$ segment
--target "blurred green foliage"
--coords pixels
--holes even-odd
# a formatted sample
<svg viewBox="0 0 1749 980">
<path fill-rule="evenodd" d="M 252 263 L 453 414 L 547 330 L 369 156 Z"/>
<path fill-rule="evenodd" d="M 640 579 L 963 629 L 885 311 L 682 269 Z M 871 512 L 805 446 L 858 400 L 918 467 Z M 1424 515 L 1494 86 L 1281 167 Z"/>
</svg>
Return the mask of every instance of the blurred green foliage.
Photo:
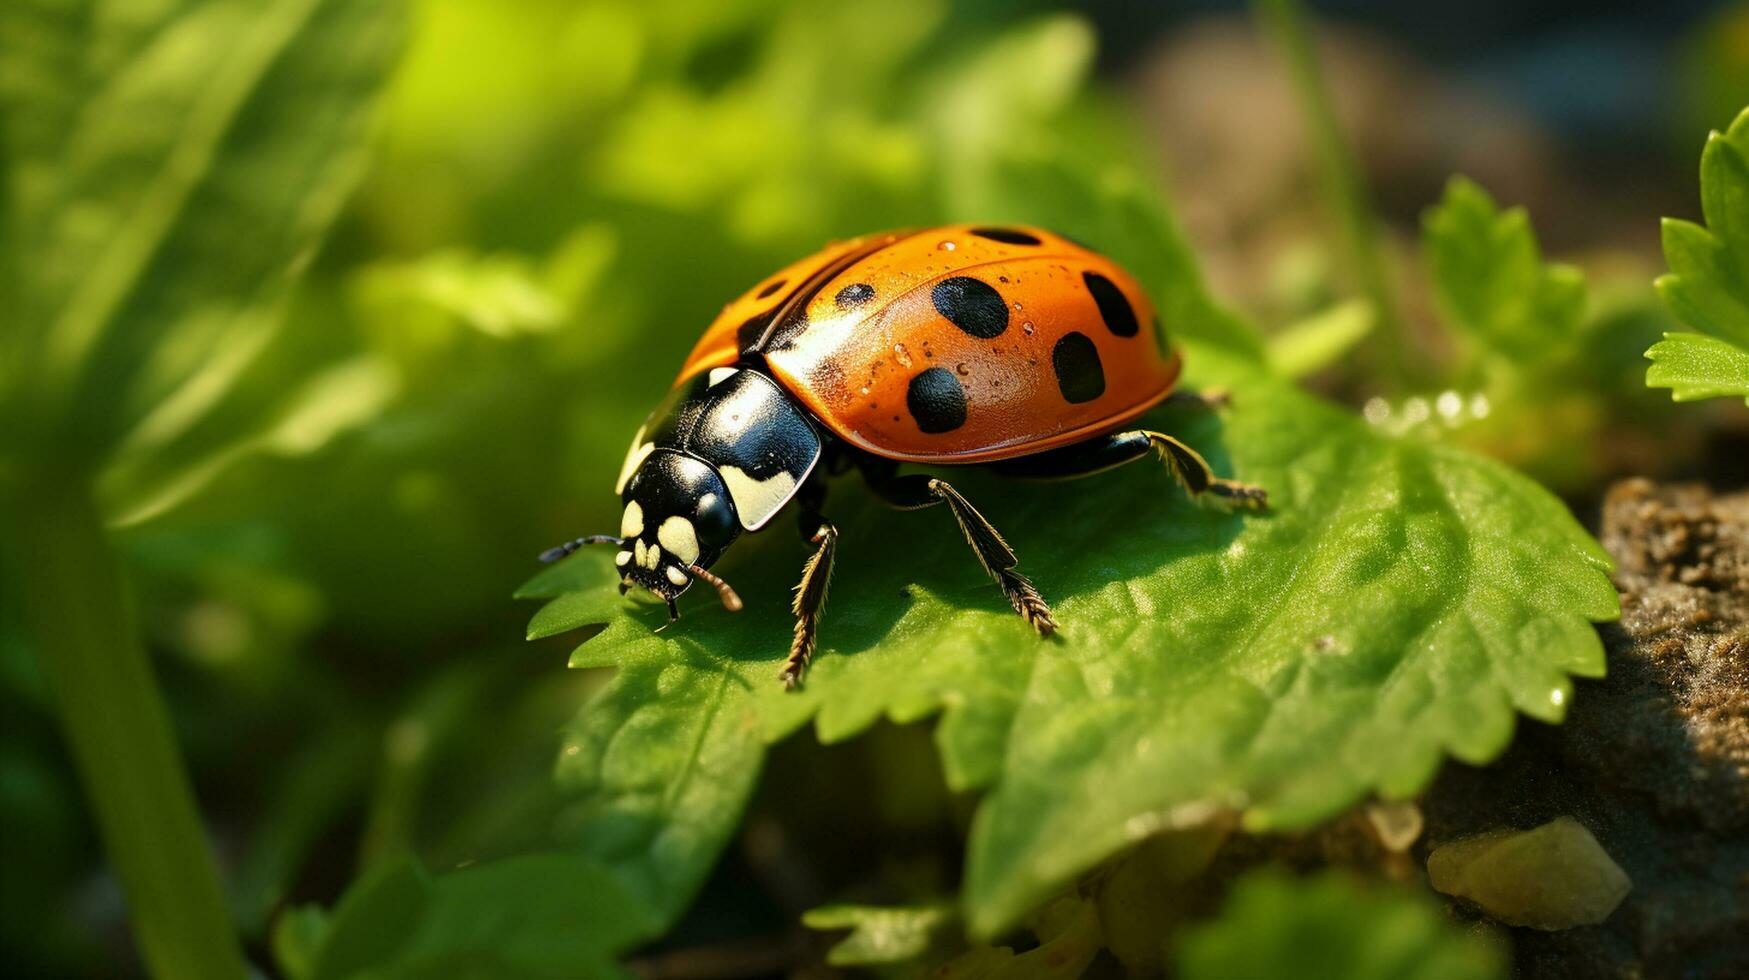
<svg viewBox="0 0 1749 980">
<path fill-rule="evenodd" d="M 868 966 L 915 961 L 927 956 L 957 920 L 954 908 L 944 902 L 924 905 L 900 907 L 848 905 L 826 906 L 808 911 L 803 918 L 804 925 L 817 930 L 851 930 L 829 951 L 828 962 L 838 966 Z"/>
<path fill-rule="evenodd" d="M 1496 356 L 1515 364 L 1525 364 L 1543 357 L 1560 356 L 1575 343 L 1585 299 L 1583 276 L 1572 266 L 1543 263 L 1527 214 L 1521 208 L 1500 213 L 1491 198 L 1477 185 L 1460 177 L 1452 180 L 1440 205 L 1429 211 L 1426 220 L 1427 251 L 1434 286 L 1451 322 L 1471 337 L 1484 355 Z"/>
<path fill-rule="evenodd" d="M 1669 136 L 1674 152 L 1683 158 L 1690 154 L 1696 134 L 1708 132 L 1743 108 L 1745 92 L 1749 92 L 1749 1 L 1729 0 L 1692 25 L 1677 54 L 1675 73 L 1680 95 Z"/>
<path fill-rule="evenodd" d="M 1455 351 L 1433 374 L 1444 388 L 1398 401 L 1375 417 L 1388 429 L 1456 440 L 1518 465 L 1558 490 L 1579 494 L 1594 486 L 1600 475 L 1622 465 L 1609 449 L 1615 442 L 1656 427 L 1668 408 L 1646 394 L 1639 382 L 1641 347 L 1663 323 L 1652 292 L 1634 285 L 1592 290 L 1577 267 L 1546 261 L 1524 208 L 1501 209 L 1484 189 L 1461 176 L 1451 179 L 1441 200 L 1423 215 L 1423 248 L 1432 292 Z"/>
<path fill-rule="evenodd" d="M 1268 338 L 1212 300 L 1155 187 L 1157 169 L 1127 107 L 1089 77 L 1096 48 L 1089 24 L 1046 3 L 412 0 L 403 39 L 396 4 L 158 0 L 96 4 L 27 0 L 0 9 L 6 229 L 0 276 L 10 306 L 0 346 L 0 478 L 64 469 L 113 531 L 138 628 L 155 662 L 248 952 L 293 977 L 590 975 L 675 922 L 735 827 L 768 751 L 758 730 L 709 741 L 711 786 L 673 780 L 675 746 L 652 736 L 649 754 L 602 772 L 553 754 L 648 708 L 669 733 L 712 738 L 749 715 L 695 713 L 712 696 L 782 714 L 768 734 L 795 728 L 843 675 L 906 657 L 903 649 L 822 658 L 818 693 L 784 703 L 767 687 L 728 688 L 740 670 L 766 681 L 764 661 L 698 665 L 698 641 L 725 630 L 720 613 L 690 611 L 685 633 L 658 639 L 600 590 L 569 593 L 541 614 L 551 628 L 608 620 L 637 661 L 624 674 L 562 670 L 569 642 L 521 643 L 525 611 L 505 598 L 542 546 L 616 520 L 610 485 L 626 441 L 720 302 L 832 237 L 947 220 L 1031 220 L 1079 233 L 1138 272 L 1205 380 L 1231 380 L 1243 400 L 1230 425 L 1182 419 L 1222 466 L 1265 481 L 1284 503 L 1340 493 L 1332 472 L 1360 457 L 1378 464 L 1339 512 L 1357 534 L 1411 534 L 1449 544 L 1480 512 L 1471 491 L 1500 487 L 1549 554 L 1538 609 L 1603 615 L 1589 558 L 1566 516 L 1520 478 L 1444 448 L 1398 444 L 1260 374 L 1265 360 L 1297 375 L 1333 365 L 1369 332 L 1362 310 Z M 134 968 L 115 884 L 95 857 L 94 828 L 71 772 L 24 589 L 34 553 L 0 580 L 0 799 L 22 848 L 0 888 L 0 938 L 21 973 L 114 976 Z M 1054 490 L 1009 513 L 1146 504 L 1170 540 L 1135 595 L 1091 558 L 1071 562 L 1031 536 L 1024 558 L 1060 570 L 1078 619 L 1209 578 L 1240 522 L 1193 512 L 1155 472 L 1114 475 L 1107 499 Z M 852 545 L 872 561 L 842 583 L 829 625 L 849 648 L 910 611 L 936 627 L 950 612 L 986 652 L 1021 645 L 947 534 L 940 580 L 909 583 L 869 514 Z M 948 775 L 955 786 L 989 785 L 1006 763 L 994 728 L 1020 711 L 1015 661 L 957 679 L 939 739 L 965 743 Z M 1506 699 L 1543 707 L 1595 658 L 1570 616 L 1518 673 L 1468 689 L 1490 705 L 1467 750 L 1485 756 L 1507 738 Z M 819 716 L 822 739 L 846 738 L 882 716 L 917 719 L 945 700 L 899 671 Z M 1067 835 L 1040 880 L 1013 886 L 982 925 L 1007 921 L 1111 847 Z M 771 607 L 795 568 L 786 541 L 746 548 L 736 579 Z M 1326 681 L 1356 697 L 1389 665 L 1381 658 L 1274 693 L 1315 711 Z M 1412 733 L 1392 767 L 1411 786 L 1455 735 L 1438 723 Z M 1307 820 L 1362 789 L 1315 765 L 1296 804 Z M 1280 772 L 1204 770 L 1199 790 L 1295 790 Z M 1445 556 L 1446 582 L 1478 591 L 1473 557 L 1506 546 L 1486 535 Z M 785 623 L 749 612 L 731 648 L 764 657 Z M 1053 920 L 1048 906 L 1033 935 L 1063 949 L 1085 940 L 1086 919 Z M 1326 420 L 1342 437 L 1293 446 L 1267 431 L 1288 418 L 1302 428 Z M 1258 551 L 1310 530 L 1288 516 L 1246 527 Z M 1560 389 L 1592 419 L 1614 379 Z M 1408 525 L 1383 520 L 1395 493 L 1426 493 Z M 1513 228 L 1514 275 L 1544 276 L 1543 267 Z M 1061 788 L 1043 781 L 1003 791 L 1049 803 Z M 1537 418 L 1533 402 L 1495 412 L 1503 426 Z M 670 672 L 659 661 L 684 636 L 694 645 Z M 1157 660 L 1144 679 L 1186 697 Z M 1118 818 L 1121 800 L 1089 818 L 1107 835 Z M 1542 473 L 1545 448 L 1506 454 Z M 1472 680 L 1496 662 L 1464 647 Z M 650 813 L 696 816 L 651 830 Z M 932 778 L 929 753 L 899 757 Z M 1037 771 L 1072 781 L 1068 759 Z M 1493 204 L 1472 202 L 1486 235 Z M 399 50 L 381 105 L 372 97 Z M 1330 574 L 1378 571 L 1364 560 Z"/>
<path fill-rule="evenodd" d="M 1129 976 L 1170 976 L 1194 980 L 1245 978 L 1304 978 L 1310 980 L 1486 980 L 1508 976 L 1502 941 L 1491 928 L 1477 924 L 1464 927 L 1447 918 L 1429 893 L 1401 885 L 1369 881 L 1350 871 L 1326 871 L 1301 877 L 1270 865 L 1239 873 L 1215 915 L 1198 914 L 1194 876 L 1205 869 L 1224 833 L 1203 831 L 1163 835 L 1111 862 L 1083 886 L 1043 904 L 1025 922 L 1037 945 L 1017 954 L 1014 947 L 957 943 L 952 912 L 938 904 L 886 907 L 841 905 L 817 909 L 804 916 L 810 928 L 849 931 L 829 952 L 829 963 L 869 968 L 877 976 L 1035 980 L 1076 977 L 1102 951 Z"/>
<path fill-rule="evenodd" d="M 1485 933 L 1468 932 L 1444 918 L 1440 910 L 1423 895 L 1368 883 L 1338 871 L 1298 879 L 1276 871 L 1262 870 L 1240 878 L 1217 921 L 1188 928 L 1180 940 L 1177 976 L 1190 980 L 1242 977 L 1293 977 L 1318 980 L 1484 980 L 1509 975 L 1499 942 Z"/>
<path fill-rule="evenodd" d="M 293 0 L 264 4 L 242 2 L 97 4 L 33 1 L 7 5 L 0 17 L 7 63 L 0 75 L 5 171 L 0 277 L 8 308 L 0 346 L 0 534 L 3 540 L 4 632 L 21 638 L 8 701 L 21 700 L 40 720 L 52 704 L 104 850 L 126 900 L 137 954 L 155 975 L 221 980 L 243 974 L 243 957 L 167 713 L 103 516 L 135 506 L 134 495 L 176 499 L 248 449 L 307 450 L 362 387 L 355 376 L 329 380 L 298 398 L 323 402 L 313 418 L 302 403 L 258 435 L 220 408 L 278 329 L 285 297 L 365 168 L 367 123 L 399 38 L 398 6 Z M 37 866 L 51 881 L 8 879 L 4 898 L 7 938 L 24 949 L 23 969 L 56 972 L 97 946 L 66 943 L 65 903 L 43 901 L 43 890 L 66 887 L 72 867 Z M 85 833 L 84 825 L 52 826 L 43 815 L 65 807 L 65 781 L 37 785 L 18 802 L 26 824 L 44 832 L 46 854 L 69 859 L 65 835 Z M 119 498 L 96 485 L 113 477 L 125 487 Z M 277 399 L 277 393 L 252 387 L 241 399 Z"/>
<path fill-rule="evenodd" d="M 276 924 L 275 948 L 281 967 L 294 980 L 333 980 L 361 976 L 376 978 L 429 977 L 507 980 L 618 975 L 610 953 L 656 933 L 656 924 L 640 917 L 642 906 L 623 891 L 618 882 L 582 857 L 558 854 L 529 854 L 453 872 L 436 879 L 414 863 L 395 863 L 364 879 L 334 912 L 332 927 L 320 910 L 297 909 Z"/>
</svg>

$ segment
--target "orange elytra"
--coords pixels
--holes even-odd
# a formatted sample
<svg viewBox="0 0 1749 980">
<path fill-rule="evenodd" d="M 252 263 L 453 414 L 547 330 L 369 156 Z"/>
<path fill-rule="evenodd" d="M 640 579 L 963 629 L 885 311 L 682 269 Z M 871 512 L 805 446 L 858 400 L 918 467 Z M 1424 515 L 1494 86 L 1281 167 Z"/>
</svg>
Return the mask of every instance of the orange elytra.
<svg viewBox="0 0 1749 980">
<path fill-rule="evenodd" d="M 1031 227 L 961 225 L 866 236 L 839 243 L 776 273 L 724 308 L 689 355 L 679 377 L 734 363 L 766 332 L 763 355 L 770 374 L 834 435 L 859 449 L 895 460 L 936 463 L 990 462 L 1064 445 L 1113 428 L 1143 413 L 1168 396 L 1181 368 L 1147 295 L 1130 274 L 1111 260 L 1059 235 Z"/>
</svg>

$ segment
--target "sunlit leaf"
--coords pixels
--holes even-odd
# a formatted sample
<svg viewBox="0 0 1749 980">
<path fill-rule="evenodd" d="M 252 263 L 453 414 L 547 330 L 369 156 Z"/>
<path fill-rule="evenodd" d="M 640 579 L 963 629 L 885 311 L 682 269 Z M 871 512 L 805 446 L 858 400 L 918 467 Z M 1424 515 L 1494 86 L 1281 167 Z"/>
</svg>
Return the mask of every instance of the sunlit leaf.
<svg viewBox="0 0 1749 980">
<path fill-rule="evenodd" d="M 1269 868 L 1241 877 L 1215 920 L 1188 928 L 1181 937 L 1175 976 L 1188 980 L 1226 980 L 1239 977 L 1301 977 L 1310 980 L 1489 980 L 1509 976 L 1502 945 L 1485 935 L 1463 929 L 1445 917 L 1428 896 L 1334 872 L 1298 879 Z"/>
<path fill-rule="evenodd" d="M 1229 355 L 1187 344 L 1195 382 L 1228 386 L 1236 402 L 1225 418 L 1177 409 L 1153 420 L 1204 450 L 1221 470 L 1269 487 L 1273 509 L 1259 516 L 1224 515 L 1188 504 L 1160 469 L 1147 464 L 1067 485 L 1010 485 L 970 471 L 951 478 L 1004 532 L 1059 615 L 1061 634 L 1043 642 L 1015 618 L 972 560 L 947 513 L 889 513 L 853 487 L 837 490 L 826 511 L 845 532 L 819 656 L 805 688 L 786 694 L 774 678 L 789 638 L 788 592 L 807 551 L 783 529 L 742 547 L 717 569 L 740 590 L 748 608 L 732 616 L 701 595 L 686 597 L 683 621 L 664 630 L 661 610 L 627 611 L 574 653 L 575 666 L 616 666 L 619 672 L 568 731 L 557 773 L 579 797 L 575 837 L 590 854 L 670 913 L 683 906 L 735 825 L 758 770 L 763 745 L 812 720 L 822 741 L 848 739 L 883 717 L 904 723 L 941 713 L 937 736 L 950 785 L 988 790 L 971 838 L 964 909 L 973 932 L 987 935 L 1139 836 L 1231 807 L 1254 829 L 1305 827 L 1376 791 L 1399 797 L 1419 791 L 1447 753 L 1475 763 L 1494 757 L 1510 739 L 1515 709 L 1550 722 L 1561 718 L 1576 675 L 1600 674 L 1602 650 L 1590 623 L 1618 612 L 1605 555 L 1552 496 L 1506 468 L 1455 449 L 1387 436 Z M 539 615 L 541 634 L 597 621 L 617 582 L 607 555 L 582 554 L 536 582 L 541 593 L 576 584 Z"/>
<path fill-rule="evenodd" d="M 1684 402 L 1716 397 L 1741 396 L 1749 405 L 1749 349 L 1737 346 L 1726 340 L 1697 333 L 1665 333 L 1665 339 L 1647 350 L 1645 356 L 1655 363 L 1647 369 L 1646 382 L 1649 387 L 1670 388 L 1673 401 Z"/>
<path fill-rule="evenodd" d="M 1725 133 L 1711 133 L 1701 159 L 1701 200 L 1706 226 L 1667 217 L 1663 226 L 1664 253 L 1671 270 L 1656 283 L 1665 300 L 1678 319 L 1707 337 L 1666 333 L 1666 339 L 1646 352 L 1656 363 L 1647 371 L 1648 386 L 1669 387 L 1676 401 L 1749 393 L 1749 109 L 1744 110 Z"/>
</svg>

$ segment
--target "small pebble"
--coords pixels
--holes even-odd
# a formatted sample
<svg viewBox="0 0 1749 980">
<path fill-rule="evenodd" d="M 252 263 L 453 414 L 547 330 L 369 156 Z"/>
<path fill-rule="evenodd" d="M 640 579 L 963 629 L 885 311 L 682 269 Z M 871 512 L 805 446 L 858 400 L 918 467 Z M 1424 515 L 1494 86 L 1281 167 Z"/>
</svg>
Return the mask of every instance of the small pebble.
<svg viewBox="0 0 1749 980">
<path fill-rule="evenodd" d="M 1430 882 L 1436 890 L 1474 902 L 1493 918 L 1507 924 L 1551 931 L 1604 922 L 1630 891 L 1632 882 L 1584 826 L 1570 816 L 1563 816 L 1530 831 L 1497 830 L 1441 844 L 1429 856 L 1427 866 Z"/>
</svg>

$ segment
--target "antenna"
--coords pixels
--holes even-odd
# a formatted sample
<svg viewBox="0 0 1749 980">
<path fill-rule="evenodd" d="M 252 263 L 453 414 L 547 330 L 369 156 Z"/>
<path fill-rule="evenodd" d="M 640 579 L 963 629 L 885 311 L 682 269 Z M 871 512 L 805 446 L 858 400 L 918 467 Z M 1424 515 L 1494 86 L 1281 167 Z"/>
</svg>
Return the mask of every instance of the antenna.
<svg viewBox="0 0 1749 980">
<path fill-rule="evenodd" d="M 624 547 L 624 539 L 607 535 L 589 535 L 548 549 L 539 555 L 539 561 L 546 563 L 552 563 L 564 558 L 587 545 L 598 544 L 611 544 Z"/>
<path fill-rule="evenodd" d="M 743 602 L 736 592 L 723 579 L 696 565 L 691 565 L 688 570 L 697 578 L 716 588 L 724 608 L 731 612 L 740 612 L 743 608 Z"/>
</svg>

